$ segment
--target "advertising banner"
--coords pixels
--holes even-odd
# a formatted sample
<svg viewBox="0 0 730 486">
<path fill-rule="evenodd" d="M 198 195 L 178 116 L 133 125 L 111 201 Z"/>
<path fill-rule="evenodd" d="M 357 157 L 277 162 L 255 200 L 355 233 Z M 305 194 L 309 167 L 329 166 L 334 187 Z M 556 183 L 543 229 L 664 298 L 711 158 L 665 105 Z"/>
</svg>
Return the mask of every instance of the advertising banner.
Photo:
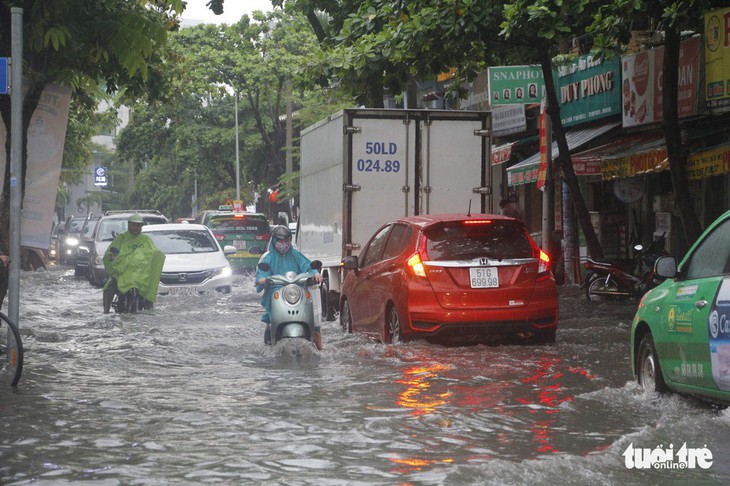
<svg viewBox="0 0 730 486">
<path fill-rule="evenodd" d="M 29 125 L 27 139 L 26 183 L 22 206 L 21 221 L 21 246 L 42 249 L 48 249 L 50 241 L 56 197 L 61 169 L 71 94 L 71 89 L 49 84 L 44 90 Z M 4 147 L 7 134 L 4 125 L 0 119 L 0 146 Z M 5 156 L 4 149 L 0 155 L 0 167 L 4 174 Z"/>
<path fill-rule="evenodd" d="M 660 122 L 663 115 L 662 76 L 664 48 L 660 47 L 623 57 L 621 61 L 623 68 L 622 76 L 623 126 L 628 127 L 652 123 Z M 684 117 L 698 114 L 699 56 L 700 38 L 696 36 L 682 42 L 680 46 L 678 92 L 677 108 L 680 117 Z"/>
<path fill-rule="evenodd" d="M 706 107 L 710 109 L 726 107 L 730 106 L 730 7 L 709 12 L 705 16 L 705 79 Z"/>
</svg>

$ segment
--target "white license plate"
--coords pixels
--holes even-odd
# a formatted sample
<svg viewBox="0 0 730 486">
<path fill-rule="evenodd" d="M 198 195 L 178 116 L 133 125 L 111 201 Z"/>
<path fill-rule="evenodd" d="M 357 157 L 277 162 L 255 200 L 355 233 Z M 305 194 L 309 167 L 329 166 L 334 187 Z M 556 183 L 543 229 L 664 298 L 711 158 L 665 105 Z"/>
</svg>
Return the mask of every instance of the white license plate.
<svg viewBox="0 0 730 486">
<path fill-rule="evenodd" d="M 234 240 L 233 243 L 236 249 L 239 250 L 245 250 L 246 248 L 246 241 L 244 240 Z"/>
<path fill-rule="evenodd" d="M 495 267 L 479 267 L 475 268 L 470 268 L 470 282 L 471 288 L 495 288 L 499 287 L 498 269 Z"/>
</svg>

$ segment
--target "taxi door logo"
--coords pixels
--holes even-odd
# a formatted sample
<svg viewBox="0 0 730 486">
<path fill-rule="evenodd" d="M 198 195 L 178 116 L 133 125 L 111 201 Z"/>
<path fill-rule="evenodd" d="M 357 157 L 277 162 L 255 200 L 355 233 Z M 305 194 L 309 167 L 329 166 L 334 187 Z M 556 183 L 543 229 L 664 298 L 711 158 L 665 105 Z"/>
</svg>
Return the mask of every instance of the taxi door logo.
<svg viewBox="0 0 730 486">
<path fill-rule="evenodd" d="M 710 354 L 710 361 L 712 369 L 712 375 L 716 385 L 721 390 L 730 390 L 730 278 L 724 278 L 721 284 L 711 310 L 708 317 L 708 327 Z"/>
</svg>

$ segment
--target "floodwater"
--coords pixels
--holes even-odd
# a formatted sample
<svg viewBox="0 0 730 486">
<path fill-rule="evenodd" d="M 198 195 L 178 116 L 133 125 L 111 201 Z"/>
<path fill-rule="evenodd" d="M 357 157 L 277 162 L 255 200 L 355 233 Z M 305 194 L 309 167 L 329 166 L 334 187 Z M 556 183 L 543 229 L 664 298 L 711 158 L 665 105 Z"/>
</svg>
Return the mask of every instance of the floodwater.
<svg viewBox="0 0 730 486">
<path fill-rule="evenodd" d="M 730 473 L 725 453 L 730 447 L 730 411 L 674 395 L 657 397 L 642 393 L 631 377 L 628 354 L 628 333 L 636 303 L 587 303 L 579 288 L 561 288 L 561 321 L 555 345 L 521 345 L 446 347 L 419 341 L 390 347 L 360 336 L 343 334 L 337 321 L 322 325 L 326 349 L 321 354 L 302 342 L 276 348 L 264 345 L 259 303 L 250 278 L 240 277 L 230 296 L 202 295 L 161 296 L 153 310 L 136 315 L 102 314 L 101 291 L 74 277 L 72 269 L 52 267 L 49 271 L 21 274 L 20 325 L 26 351 L 24 373 L 18 388 L 0 390 L 0 484 L 255 484 L 329 485 L 464 484 L 728 484 Z M 679 449 L 684 443 L 688 449 L 708 449 L 713 455 L 712 467 L 658 470 L 629 468 L 624 454 L 627 449 Z"/>
</svg>

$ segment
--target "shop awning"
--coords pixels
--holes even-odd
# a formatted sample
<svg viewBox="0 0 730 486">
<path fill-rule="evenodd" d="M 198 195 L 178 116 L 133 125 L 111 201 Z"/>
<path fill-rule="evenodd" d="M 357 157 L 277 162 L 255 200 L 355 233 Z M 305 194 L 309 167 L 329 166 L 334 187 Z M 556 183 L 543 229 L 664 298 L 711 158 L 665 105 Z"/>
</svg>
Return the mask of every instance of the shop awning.
<svg viewBox="0 0 730 486">
<path fill-rule="evenodd" d="M 507 169 L 508 183 L 509 186 L 531 183 L 537 181 L 538 168 L 540 159 L 540 154 L 539 152 Z M 566 133 L 566 140 L 570 151 L 576 150 L 587 143 L 621 125 L 619 122 L 608 124 L 587 128 L 572 130 Z M 552 156 L 553 160 L 559 156 L 559 152 L 556 141 L 552 143 Z"/>
<path fill-rule="evenodd" d="M 635 134 L 625 135 L 606 144 L 581 152 L 572 155 L 571 159 L 577 174 L 591 174 L 602 175 L 605 180 L 623 177 L 628 177 L 666 168 L 666 152 L 664 138 L 662 134 L 656 132 L 649 134 Z"/>
</svg>

